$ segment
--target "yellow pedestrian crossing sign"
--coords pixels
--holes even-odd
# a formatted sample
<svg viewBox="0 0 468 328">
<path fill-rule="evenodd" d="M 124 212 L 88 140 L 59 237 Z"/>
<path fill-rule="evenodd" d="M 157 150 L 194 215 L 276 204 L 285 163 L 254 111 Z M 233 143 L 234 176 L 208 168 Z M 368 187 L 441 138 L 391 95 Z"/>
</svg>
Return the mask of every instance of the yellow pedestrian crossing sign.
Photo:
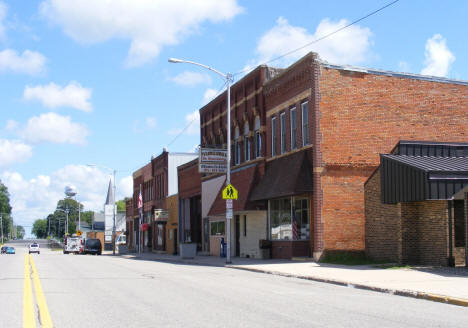
<svg viewBox="0 0 468 328">
<path fill-rule="evenodd" d="M 237 200 L 238 198 L 238 191 L 230 184 L 223 189 L 222 193 L 223 199 L 232 199 Z"/>
</svg>

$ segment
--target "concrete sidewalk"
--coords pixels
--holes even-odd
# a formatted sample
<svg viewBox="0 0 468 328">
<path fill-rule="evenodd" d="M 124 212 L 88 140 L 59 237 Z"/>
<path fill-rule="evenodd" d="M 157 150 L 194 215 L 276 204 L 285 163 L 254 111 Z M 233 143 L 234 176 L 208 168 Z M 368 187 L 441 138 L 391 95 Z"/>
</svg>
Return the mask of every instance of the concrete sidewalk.
<svg viewBox="0 0 468 328">
<path fill-rule="evenodd" d="M 425 299 L 458 305 L 468 306 L 468 269 L 460 267 L 456 268 L 440 267 L 424 267 L 387 269 L 377 266 L 367 265 L 353 266 L 319 263 L 310 261 L 263 260 L 232 257 L 232 264 L 225 264 L 225 258 L 210 256 L 198 256 L 193 259 L 182 259 L 178 256 L 163 254 L 145 253 L 141 255 L 129 253 L 120 255 L 125 258 L 140 260 L 167 261 L 166 262 L 224 267 L 298 278 L 336 284 L 345 286 Z"/>
</svg>

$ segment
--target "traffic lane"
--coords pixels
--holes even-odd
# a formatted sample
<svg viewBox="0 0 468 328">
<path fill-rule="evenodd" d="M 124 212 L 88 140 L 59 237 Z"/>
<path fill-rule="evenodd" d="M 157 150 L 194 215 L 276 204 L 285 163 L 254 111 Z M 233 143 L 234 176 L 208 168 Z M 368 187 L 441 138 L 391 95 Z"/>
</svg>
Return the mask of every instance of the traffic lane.
<svg viewBox="0 0 468 328">
<path fill-rule="evenodd" d="M 263 327 L 267 325 L 272 327 L 297 326 L 302 327 L 341 326 L 351 327 L 400 326 L 418 327 L 439 326 L 465 327 L 467 313 L 465 308 L 449 305 L 302 280 L 222 268 L 193 266 L 124 259 L 118 257 L 65 255 L 53 251 L 51 255 L 41 256 L 36 262 L 55 327 L 152 327 L 156 325 L 188 327 L 231 327 L 246 326 Z"/>
<path fill-rule="evenodd" d="M 24 258 L 27 253 L 27 249 L 23 246 L 19 247 L 16 243 L 9 243 L 4 246 L 10 246 L 15 247 L 16 254 L 0 254 L 0 317 L 0 327 L 22 327 L 23 292 L 24 274 Z"/>
</svg>

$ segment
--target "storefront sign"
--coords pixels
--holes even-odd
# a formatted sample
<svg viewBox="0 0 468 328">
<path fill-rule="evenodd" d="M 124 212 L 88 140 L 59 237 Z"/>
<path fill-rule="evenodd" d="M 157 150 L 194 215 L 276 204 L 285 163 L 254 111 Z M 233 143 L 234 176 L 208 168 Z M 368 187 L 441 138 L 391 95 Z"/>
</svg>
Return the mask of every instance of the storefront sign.
<svg viewBox="0 0 468 328">
<path fill-rule="evenodd" d="M 227 157 L 227 151 L 224 149 L 204 148 L 200 148 L 200 153 L 199 155 L 200 159 L 200 163 L 214 162 L 219 163 L 226 163 Z"/>
<path fill-rule="evenodd" d="M 227 168 L 226 164 L 227 162 L 227 152 L 225 149 L 205 148 L 200 148 L 199 155 L 199 173 L 227 173 Z"/>
<path fill-rule="evenodd" d="M 199 166 L 199 172 L 202 173 L 225 173 L 227 172 L 227 168 L 226 164 L 218 163 L 200 163 Z"/>
<path fill-rule="evenodd" d="M 154 217 L 156 221 L 167 221 L 169 219 L 169 215 L 167 210 L 159 209 L 155 209 L 154 212 Z"/>
</svg>

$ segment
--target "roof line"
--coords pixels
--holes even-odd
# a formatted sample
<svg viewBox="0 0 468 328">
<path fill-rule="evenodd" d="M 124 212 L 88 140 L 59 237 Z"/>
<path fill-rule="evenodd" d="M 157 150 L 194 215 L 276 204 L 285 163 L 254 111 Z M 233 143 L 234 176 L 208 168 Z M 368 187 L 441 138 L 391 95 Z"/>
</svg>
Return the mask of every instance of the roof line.
<svg viewBox="0 0 468 328">
<path fill-rule="evenodd" d="M 332 64 L 320 59 L 319 58 L 319 63 L 326 68 L 341 70 L 371 74 L 389 76 L 403 78 L 407 78 L 416 80 L 420 80 L 434 82 L 454 84 L 468 86 L 468 81 L 465 80 L 453 79 L 442 77 L 424 75 L 412 73 L 407 73 L 376 69 L 361 67 L 357 66 L 347 65 Z"/>
</svg>

